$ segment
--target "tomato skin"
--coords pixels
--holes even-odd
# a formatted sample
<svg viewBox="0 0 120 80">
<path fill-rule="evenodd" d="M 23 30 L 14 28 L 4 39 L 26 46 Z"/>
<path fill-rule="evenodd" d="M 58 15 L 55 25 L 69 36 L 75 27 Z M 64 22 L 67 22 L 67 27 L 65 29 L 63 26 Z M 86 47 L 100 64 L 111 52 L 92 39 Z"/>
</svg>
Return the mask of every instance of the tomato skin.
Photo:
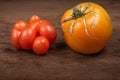
<svg viewBox="0 0 120 80">
<path fill-rule="evenodd" d="M 32 24 L 40 21 L 40 17 L 36 15 L 32 15 L 34 16 L 31 16 L 29 22 Z"/>
<path fill-rule="evenodd" d="M 19 37 L 21 33 L 21 32 L 17 30 L 13 30 L 11 33 L 10 39 L 11 43 L 13 46 L 14 47 L 18 49 L 22 49 L 22 48 L 19 43 Z"/>
<path fill-rule="evenodd" d="M 36 29 L 36 31 L 37 36 L 40 36 L 39 32 L 40 24 L 40 17 L 36 15 L 32 15 L 34 16 L 31 16 L 29 20 L 30 24 L 30 28 L 31 27 Z"/>
<path fill-rule="evenodd" d="M 13 27 L 14 28 L 11 30 L 17 29 L 15 30 L 22 31 L 29 27 L 29 24 L 22 20 L 18 20 L 20 21 L 17 21 Z"/>
<path fill-rule="evenodd" d="M 49 43 L 48 39 L 42 36 L 40 36 L 35 39 L 32 47 L 33 47 L 33 52 L 34 50 L 35 54 L 39 55 L 43 55 L 46 54 L 47 50 L 48 52 L 49 47 Z"/>
<path fill-rule="evenodd" d="M 33 42 L 36 37 L 36 33 L 35 29 L 29 28 L 25 30 L 21 33 L 19 40 L 19 42 L 21 46 L 24 50 L 31 50 L 32 48 Z"/>
<path fill-rule="evenodd" d="M 55 42 L 57 35 L 57 33 L 55 29 L 51 23 L 49 21 L 45 20 L 40 20 L 40 17 L 36 15 L 34 15 L 29 19 L 29 23 L 27 23 L 24 21 L 20 20 L 14 24 L 14 25 L 11 31 L 10 39 L 11 43 L 13 46 L 14 47 L 18 49 L 30 50 L 33 49 L 33 51 L 36 53 L 34 54 L 42 55 L 46 54 L 46 53 L 48 50 L 51 44 Z"/>
<path fill-rule="evenodd" d="M 40 26 L 40 22 L 41 21 L 30 24 L 30 26 L 31 28 L 36 30 L 36 36 L 40 36 L 40 31 L 39 33 Z"/>
<path fill-rule="evenodd" d="M 27 27 L 28 29 L 28 24 L 25 22 L 21 20 L 17 21 L 19 22 L 16 22 L 11 31 L 10 39 L 11 43 L 13 46 L 14 47 L 18 49 L 22 49 L 21 45 L 19 43 L 19 39 L 21 32 L 25 30 Z"/>
<path fill-rule="evenodd" d="M 73 8 L 69 10 L 66 11 L 62 17 L 61 21 L 61 25 L 64 35 L 65 40 L 68 46 L 74 50 L 74 51 L 84 54 L 93 54 L 98 52 L 103 49 L 110 39 L 112 34 L 112 23 L 109 15 L 108 14 L 100 5 L 88 2 L 86 3 L 82 3 L 74 7 L 74 9 L 78 9 L 75 11 L 80 12 L 77 10 L 85 10 L 85 6 L 87 8 L 85 12 L 83 12 L 87 14 L 81 16 L 81 13 L 78 17 L 78 15 L 72 15 L 77 13 L 73 12 Z M 68 19 L 72 18 L 71 17 L 71 15 L 75 17 L 74 19 L 69 20 Z M 72 26 L 72 31 L 71 28 L 71 24 Z M 91 25 L 95 24 L 94 25 L 94 26 Z M 80 7 L 81 5 L 81 9 Z M 67 19 L 68 21 L 66 21 Z"/>
<path fill-rule="evenodd" d="M 50 44 L 53 44 L 55 41 L 57 37 L 57 33 L 55 29 L 51 23 L 49 21 L 45 20 L 41 20 L 41 22 L 39 23 L 41 23 L 40 27 L 40 31 L 39 31 L 41 36 L 43 36 L 47 38 L 49 40 Z"/>
</svg>

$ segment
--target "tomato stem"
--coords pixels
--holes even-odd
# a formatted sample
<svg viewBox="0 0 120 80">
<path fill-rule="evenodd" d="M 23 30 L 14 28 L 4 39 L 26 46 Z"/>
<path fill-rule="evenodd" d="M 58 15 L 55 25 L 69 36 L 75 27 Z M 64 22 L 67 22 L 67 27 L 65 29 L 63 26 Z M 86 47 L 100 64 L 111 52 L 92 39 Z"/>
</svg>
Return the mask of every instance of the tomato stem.
<svg viewBox="0 0 120 80">
<path fill-rule="evenodd" d="M 69 29 L 69 32 L 72 37 L 72 35 L 74 27 L 75 19 L 77 19 L 81 17 L 82 17 L 82 18 L 84 25 L 86 35 L 90 38 L 94 39 L 98 39 L 99 38 L 92 37 L 89 32 L 87 28 L 87 24 L 86 20 L 85 15 L 89 14 L 93 14 L 95 17 L 93 21 L 93 23 L 91 27 L 94 32 L 95 32 L 94 29 L 95 23 L 96 25 L 96 20 L 98 17 L 96 13 L 97 12 L 91 11 L 86 12 L 86 11 L 91 5 L 92 4 L 88 4 L 82 9 L 81 10 L 81 5 L 78 6 L 72 9 L 73 12 L 72 13 L 71 17 L 64 20 L 62 23 L 64 23 L 68 21 L 73 20 L 71 25 Z"/>
<path fill-rule="evenodd" d="M 73 30 L 74 26 L 73 28 L 75 20 L 73 20 L 71 25 L 69 29 L 69 32 L 72 37 Z"/>
<path fill-rule="evenodd" d="M 83 9 L 82 13 L 84 14 L 87 9 L 91 6 L 91 4 L 87 4 Z"/>
<path fill-rule="evenodd" d="M 83 16 L 83 14 L 80 10 L 76 9 L 73 9 L 73 12 L 72 17 L 75 19 L 79 18 Z"/>
<path fill-rule="evenodd" d="M 72 20 L 82 17 L 86 15 L 85 11 L 91 6 L 91 4 L 87 4 L 83 9 L 82 11 L 81 6 L 81 5 L 77 8 L 73 8 L 72 10 L 73 12 L 70 18 L 65 19 L 62 23 Z"/>
<path fill-rule="evenodd" d="M 70 18 L 65 19 L 62 23 L 64 23 L 71 20 L 74 20 L 74 18 L 72 17 Z"/>
</svg>

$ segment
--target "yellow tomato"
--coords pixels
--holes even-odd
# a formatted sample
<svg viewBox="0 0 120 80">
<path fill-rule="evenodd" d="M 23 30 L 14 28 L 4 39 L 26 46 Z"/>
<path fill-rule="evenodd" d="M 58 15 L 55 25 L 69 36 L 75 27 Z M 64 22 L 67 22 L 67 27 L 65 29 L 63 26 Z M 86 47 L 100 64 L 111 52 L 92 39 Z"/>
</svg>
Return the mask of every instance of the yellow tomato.
<svg viewBox="0 0 120 80">
<path fill-rule="evenodd" d="M 110 17 L 104 8 L 97 4 L 88 2 L 83 3 L 79 4 L 71 9 L 67 10 L 62 17 L 61 21 L 61 25 L 64 35 L 65 40 L 69 47 L 73 49 L 74 51 L 85 54 L 91 54 L 96 53 L 103 49 L 109 40 L 112 34 L 112 23 Z"/>
</svg>

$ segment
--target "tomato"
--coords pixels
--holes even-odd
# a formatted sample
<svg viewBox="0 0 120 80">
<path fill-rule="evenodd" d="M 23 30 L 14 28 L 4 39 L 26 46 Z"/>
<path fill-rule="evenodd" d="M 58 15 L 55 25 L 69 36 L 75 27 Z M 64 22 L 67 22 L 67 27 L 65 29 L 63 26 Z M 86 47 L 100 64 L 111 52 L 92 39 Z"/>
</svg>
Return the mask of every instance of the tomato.
<svg viewBox="0 0 120 80">
<path fill-rule="evenodd" d="M 43 36 L 47 38 L 49 40 L 50 44 L 54 43 L 56 39 L 57 35 L 57 33 L 55 29 L 51 23 L 49 21 L 45 20 L 41 20 L 40 25 L 40 31 L 39 31 L 41 36 Z"/>
<path fill-rule="evenodd" d="M 11 44 L 16 48 L 18 49 L 22 49 L 22 48 L 19 43 L 19 37 L 21 33 L 21 32 L 17 30 L 13 30 L 11 33 L 10 40 L 11 40 Z"/>
<path fill-rule="evenodd" d="M 96 53 L 103 49 L 110 39 L 112 34 L 112 23 L 110 17 L 104 8 L 97 4 L 88 2 L 83 3 L 79 4 L 71 9 L 67 10 L 63 15 L 61 20 L 61 24 L 62 30 L 63 31 L 65 40 L 68 46 L 74 50 L 74 51 L 85 54 L 91 54 Z"/>
<path fill-rule="evenodd" d="M 29 28 L 25 30 L 21 33 L 19 40 L 19 42 L 22 48 L 26 50 L 31 50 L 32 49 L 33 41 L 34 41 L 36 37 L 36 33 L 35 29 Z"/>
<path fill-rule="evenodd" d="M 15 24 L 12 29 L 10 37 L 11 44 L 16 48 L 19 49 L 29 50 L 33 49 L 33 50 L 36 54 L 41 55 L 46 54 L 46 53 L 48 50 L 50 46 L 50 44 L 54 43 L 56 39 L 57 35 L 56 31 L 52 24 L 49 21 L 45 20 L 40 20 L 40 17 L 36 15 L 34 15 L 29 19 L 29 23 L 23 22 L 25 21 L 20 20 L 17 22 Z"/>
<path fill-rule="evenodd" d="M 36 36 L 40 36 L 40 31 L 39 33 L 40 29 L 39 31 L 40 27 L 40 22 L 36 22 L 32 24 L 30 24 L 30 26 L 31 28 L 36 30 Z"/>
<path fill-rule="evenodd" d="M 18 49 L 22 49 L 22 48 L 19 43 L 19 39 L 21 32 L 27 28 L 28 28 L 28 24 L 25 22 L 21 20 L 17 21 L 19 22 L 16 22 L 12 29 L 10 37 L 11 44 L 16 48 Z"/>
<path fill-rule="evenodd" d="M 39 35 L 40 22 L 40 17 L 36 15 L 32 15 L 34 16 L 31 16 L 29 21 L 30 23 L 30 25 L 31 27 L 36 29 L 36 33 L 38 37 L 40 34 Z"/>
<path fill-rule="evenodd" d="M 29 22 L 32 23 L 39 22 L 40 21 L 40 17 L 36 15 L 32 15 L 34 16 L 31 16 Z"/>
<path fill-rule="evenodd" d="M 42 36 L 37 37 L 34 41 L 33 46 L 33 52 L 34 50 L 35 54 L 42 55 L 46 54 L 47 50 L 48 52 L 49 47 L 49 43 L 48 39 Z"/>
</svg>

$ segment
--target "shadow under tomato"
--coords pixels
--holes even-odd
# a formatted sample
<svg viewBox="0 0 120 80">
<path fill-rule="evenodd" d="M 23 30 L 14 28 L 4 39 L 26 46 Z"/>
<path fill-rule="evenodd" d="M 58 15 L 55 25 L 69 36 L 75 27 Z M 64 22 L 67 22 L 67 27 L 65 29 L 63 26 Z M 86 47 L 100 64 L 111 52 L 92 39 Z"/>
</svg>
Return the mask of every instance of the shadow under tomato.
<svg viewBox="0 0 120 80">
<path fill-rule="evenodd" d="M 103 48 L 103 49 L 96 53 L 90 54 L 85 54 L 76 52 L 77 54 L 90 57 L 94 57 L 102 55 L 104 52 L 105 54 L 105 48 Z"/>
<path fill-rule="evenodd" d="M 52 49 L 59 50 L 66 50 L 64 49 L 68 48 L 65 42 L 63 41 L 59 42 L 54 43 L 56 44 L 51 45 L 50 50 Z"/>
</svg>

